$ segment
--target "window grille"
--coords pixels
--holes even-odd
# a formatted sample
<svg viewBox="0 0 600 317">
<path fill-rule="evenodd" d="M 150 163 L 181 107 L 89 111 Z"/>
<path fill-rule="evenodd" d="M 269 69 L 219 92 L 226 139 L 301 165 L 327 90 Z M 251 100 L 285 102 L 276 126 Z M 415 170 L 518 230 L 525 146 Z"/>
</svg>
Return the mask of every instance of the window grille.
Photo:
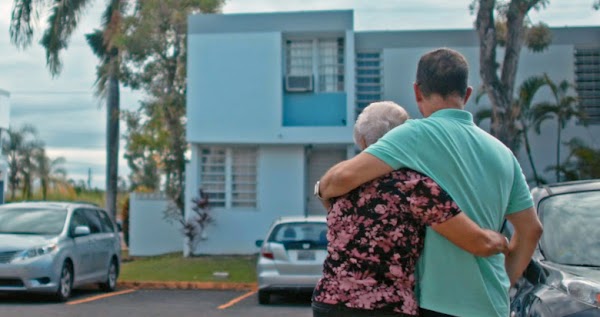
<svg viewBox="0 0 600 317">
<path fill-rule="evenodd" d="M 382 100 L 383 96 L 383 64 L 382 57 L 380 52 L 357 52 L 356 57 L 356 116 L 358 116 L 366 106 L 373 102 Z"/>
<path fill-rule="evenodd" d="M 200 150 L 200 186 L 208 196 L 210 207 L 232 208 L 241 207 L 257 208 L 257 148 L 236 148 L 214 147 L 205 147 Z"/>
<path fill-rule="evenodd" d="M 600 47 L 586 48 L 575 48 L 575 85 L 579 100 L 579 107 L 587 116 L 587 122 L 591 124 L 600 124 Z"/>
</svg>

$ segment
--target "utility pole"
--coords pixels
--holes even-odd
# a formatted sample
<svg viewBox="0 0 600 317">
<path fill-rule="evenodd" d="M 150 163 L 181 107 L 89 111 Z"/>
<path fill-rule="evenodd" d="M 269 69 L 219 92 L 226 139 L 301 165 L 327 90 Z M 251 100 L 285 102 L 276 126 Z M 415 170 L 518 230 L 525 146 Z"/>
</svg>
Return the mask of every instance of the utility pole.
<svg viewBox="0 0 600 317">
<path fill-rule="evenodd" d="M 91 168 L 88 168 L 88 173 L 87 184 L 88 190 L 91 190 L 92 189 L 91 185 L 92 177 L 92 172 Z"/>
</svg>

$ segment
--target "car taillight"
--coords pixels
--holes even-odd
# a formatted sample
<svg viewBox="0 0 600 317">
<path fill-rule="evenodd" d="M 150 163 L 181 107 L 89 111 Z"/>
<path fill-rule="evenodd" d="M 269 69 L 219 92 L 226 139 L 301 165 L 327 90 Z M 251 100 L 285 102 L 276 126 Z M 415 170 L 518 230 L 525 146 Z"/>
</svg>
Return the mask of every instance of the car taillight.
<svg viewBox="0 0 600 317">
<path fill-rule="evenodd" d="M 272 252 L 270 252 L 262 251 L 261 256 L 265 258 L 273 260 L 274 258 L 274 256 Z"/>
</svg>

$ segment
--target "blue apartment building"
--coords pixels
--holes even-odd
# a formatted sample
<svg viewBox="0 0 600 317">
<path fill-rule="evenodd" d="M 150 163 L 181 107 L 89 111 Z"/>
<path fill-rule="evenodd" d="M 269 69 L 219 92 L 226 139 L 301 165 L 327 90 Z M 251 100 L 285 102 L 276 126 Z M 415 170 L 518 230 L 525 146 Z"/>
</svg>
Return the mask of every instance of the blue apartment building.
<svg viewBox="0 0 600 317">
<path fill-rule="evenodd" d="M 418 59 L 423 53 L 439 47 L 449 47 L 461 51 L 470 62 L 470 85 L 476 88 L 480 87 L 478 38 L 474 30 L 382 31 L 355 32 L 353 22 L 353 10 L 274 13 L 208 15 L 189 16 L 188 43 L 187 140 L 191 146 L 191 159 L 187 171 L 186 198 L 196 197 L 199 187 L 208 193 L 216 223 L 207 230 L 206 240 L 200 244 L 196 253 L 223 254 L 258 252 L 253 241 L 262 239 L 273 219 L 283 216 L 325 214 L 325 210 L 312 194 L 314 183 L 335 163 L 353 156 L 356 152 L 352 137 L 353 122 L 362 109 L 372 101 L 391 100 L 405 107 L 413 118 L 421 117 L 414 102 L 412 88 Z M 591 145 L 600 146 L 600 27 L 553 28 L 553 43 L 546 52 L 533 54 L 523 48 L 517 83 L 530 76 L 546 73 L 556 81 L 566 79 L 577 84 L 582 106 L 588 112 L 592 124 L 587 127 L 573 121 L 564 132 L 564 141 L 576 135 Z M 547 122 L 543 127 L 541 135 L 532 135 L 532 145 L 538 170 L 553 164 L 557 126 Z M 466 109 L 473 112 L 486 104 L 476 105 L 473 97 Z M 525 173 L 531 172 L 522 152 L 520 157 Z M 549 92 L 539 98 L 550 98 Z"/>
</svg>

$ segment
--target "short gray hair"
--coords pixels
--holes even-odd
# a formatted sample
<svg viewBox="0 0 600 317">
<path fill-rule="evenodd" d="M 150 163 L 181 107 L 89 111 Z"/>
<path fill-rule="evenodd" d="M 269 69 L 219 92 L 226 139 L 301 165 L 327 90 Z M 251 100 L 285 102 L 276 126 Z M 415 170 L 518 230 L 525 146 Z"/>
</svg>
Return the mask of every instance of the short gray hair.
<svg viewBox="0 0 600 317">
<path fill-rule="evenodd" d="M 362 136 L 363 137 L 367 147 L 375 142 L 389 131 L 405 122 L 409 117 L 405 109 L 394 102 L 390 101 L 383 101 L 379 102 L 375 102 L 368 105 L 357 118 L 354 128 L 354 141 L 360 148 L 359 141 Z"/>
</svg>

